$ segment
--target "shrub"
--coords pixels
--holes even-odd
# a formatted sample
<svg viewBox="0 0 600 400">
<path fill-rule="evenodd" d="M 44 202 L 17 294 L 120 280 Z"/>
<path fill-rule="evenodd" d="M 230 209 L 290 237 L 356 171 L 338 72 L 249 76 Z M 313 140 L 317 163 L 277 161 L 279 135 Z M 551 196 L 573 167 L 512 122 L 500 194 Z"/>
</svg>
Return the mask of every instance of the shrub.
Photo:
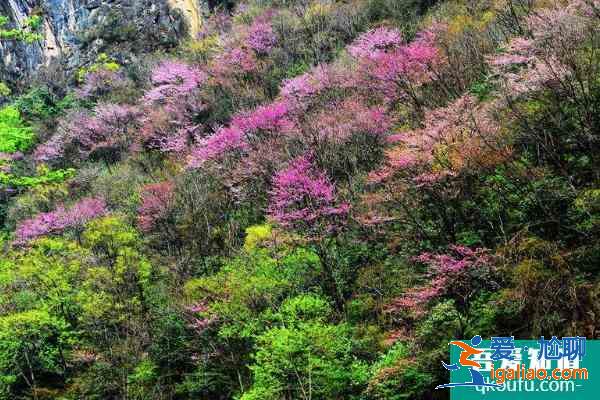
<svg viewBox="0 0 600 400">
<path fill-rule="evenodd" d="M 0 82 L 0 96 L 3 97 L 9 97 L 12 92 L 10 88 L 4 82 Z"/>
<path fill-rule="evenodd" d="M 7 17 L 0 15 L 0 40 L 15 40 L 22 41 L 28 44 L 31 44 L 44 39 L 43 35 L 39 33 L 42 21 L 42 17 L 38 15 L 34 15 L 26 18 L 22 21 L 22 28 L 5 29 L 4 26 L 8 24 L 9 21 Z"/>
<path fill-rule="evenodd" d="M 416 360 L 410 356 L 406 345 L 397 342 L 372 365 L 371 370 L 371 376 L 367 391 L 368 399 L 374 399 L 399 400 L 409 398 L 419 398 L 423 393 L 429 389 L 434 380 L 431 375 L 423 371 Z"/>
<path fill-rule="evenodd" d="M 271 238 L 272 232 L 272 227 L 266 223 L 262 225 L 255 225 L 247 228 L 245 232 L 246 232 L 246 237 L 244 243 L 244 248 L 247 252 L 251 251 L 255 249 L 262 243 L 267 240 Z"/>
</svg>

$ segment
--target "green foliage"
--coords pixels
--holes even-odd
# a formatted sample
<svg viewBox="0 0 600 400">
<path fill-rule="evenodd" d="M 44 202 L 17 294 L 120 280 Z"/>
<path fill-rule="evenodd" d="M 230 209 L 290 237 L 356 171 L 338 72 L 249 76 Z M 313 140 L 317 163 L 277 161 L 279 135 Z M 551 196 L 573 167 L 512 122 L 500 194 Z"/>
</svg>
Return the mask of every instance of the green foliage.
<svg viewBox="0 0 600 400">
<path fill-rule="evenodd" d="M 4 82 L 0 82 L 0 97 L 6 97 L 10 96 L 11 92 L 11 90 Z"/>
<path fill-rule="evenodd" d="M 34 176 L 17 176 L 5 173 L 6 172 L 0 172 L 0 183 L 9 187 L 18 188 L 30 188 L 38 186 L 64 182 L 75 175 L 75 169 L 71 168 L 60 170 L 50 170 L 44 167 L 38 169 L 38 175 Z"/>
<path fill-rule="evenodd" d="M 471 86 L 470 91 L 473 94 L 481 101 L 488 99 L 492 93 L 495 88 L 493 84 L 486 79 L 475 83 Z"/>
<path fill-rule="evenodd" d="M 381 356 L 379 360 L 374 363 L 371 368 L 371 375 L 369 385 L 367 392 L 369 399 L 392 400 L 400 400 L 420 398 L 431 386 L 434 380 L 432 376 L 421 369 L 418 364 L 410 355 L 406 345 L 400 342 L 396 342 L 388 351 Z"/>
<path fill-rule="evenodd" d="M 574 211 L 581 221 L 577 225 L 578 228 L 584 231 L 591 232 L 597 231 L 600 226 L 600 189 L 588 189 L 579 193 L 573 204 Z"/>
<path fill-rule="evenodd" d="M 21 117 L 19 110 L 14 106 L 5 106 L 0 109 L 0 152 L 11 153 L 18 151 L 25 151 L 31 147 L 34 141 L 35 136 L 31 127 L 27 126 Z"/>
<path fill-rule="evenodd" d="M 74 343 L 75 335 L 70 328 L 69 324 L 60 318 L 54 317 L 47 312 L 39 310 L 31 310 L 0 317 L 0 398 L 7 399 L 14 398 L 11 393 L 21 385 L 31 390 L 36 390 L 38 384 L 37 380 L 43 375 L 60 376 L 66 371 L 66 352 Z"/>
<path fill-rule="evenodd" d="M 90 255 L 87 251 L 74 243 L 58 239 L 43 238 L 33 243 L 27 251 L 19 251 L 9 255 L 4 263 L 0 265 L 0 286 L 3 294 L 0 298 L 0 304 L 4 307 L 23 311 L 31 309 L 42 309 L 69 321 L 75 321 L 80 310 L 76 300 L 79 292 L 78 281 L 85 264 L 85 258 Z M 27 282 L 25 286 L 19 285 L 22 281 Z"/>
<path fill-rule="evenodd" d="M 154 384 L 158 377 L 157 367 L 151 360 L 142 360 L 134 369 L 133 373 L 128 376 L 128 383 L 131 388 L 131 398 L 141 400 L 146 399 L 151 395 Z"/>
<path fill-rule="evenodd" d="M 88 166 L 85 170 L 79 169 L 79 176 L 90 184 L 90 190 L 100 195 L 110 206 L 118 209 L 128 214 L 135 213 L 140 201 L 140 196 L 139 194 L 141 187 L 149 181 L 148 177 L 144 175 L 142 171 L 134 165 L 127 163 L 122 163 L 110 168 L 103 167 L 96 164 Z M 84 174 L 89 176 L 83 178 Z"/>
<path fill-rule="evenodd" d="M 441 346 L 445 346 L 453 338 L 460 337 L 464 337 L 461 331 L 466 327 L 461 326 L 461 316 L 456 309 L 454 302 L 449 300 L 438 304 L 433 308 L 429 314 L 419 325 L 417 329 L 416 336 L 429 348 L 435 348 Z"/>
<path fill-rule="evenodd" d="M 43 35 L 39 33 L 43 20 L 41 16 L 37 15 L 30 16 L 23 21 L 24 28 L 5 29 L 4 26 L 8 24 L 9 20 L 8 17 L 0 15 L 0 40 L 11 40 L 24 41 L 28 45 L 44 39 Z"/>
<path fill-rule="evenodd" d="M 226 338 L 252 338 L 263 331 L 266 323 L 273 316 L 262 313 L 275 307 L 288 295 L 312 287 L 320 271 L 319 259 L 315 254 L 302 249 L 290 252 L 277 260 L 268 255 L 265 251 L 257 251 L 227 263 L 216 275 L 194 279 L 188 282 L 185 287 L 188 296 L 194 299 L 202 298 L 208 293 L 212 294 L 213 300 L 210 305 L 210 311 L 225 318 L 219 329 L 219 334 Z"/>
<path fill-rule="evenodd" d="M 31 319 L 42 325 L 39 329 L 46 337 L 39 338 L 32 349 L 41 349 L 45 364 L 34 367 L 34 375 L 38 373 L 48 379 L 59 375 L 63 379 L 73 365 L 80 367 L 79 363 L 88 361 L 79 361 L 81 351 L 74 352 L 70 361 L 68 350 L 72 349 L 74 332 L 79 332 L 77 346 L 80 350 L 88 343 L 104 343 L 99 347 L 94 349 L 95 353 L 106 351 L 101 358 L 112 367 L 104 368 L 101 362 L 94 364 L 93 371 L 106 379 L 114 379 L 114 372 L 131 374 L 129 380 L 134 398 L 145 399 L 152 387 L 152 374 L 156 369 L 149 359 L 130 368 L 142 356 L 137 353 L 132 354 L 125 341 L 121 341 L 118 332 L 135 329 L 148 321 L 146 313 L 161 296 L 153 285 L 155 272 L 150 264 L 138 250 L 138 234 L 117 215 L 91 222 L 82 235 L 82 245 L 61 239 L 44 238 L 33 242 L 28 248 L 12 251 L 0 264 L 0 310 L 11 310 L 9 314 L 0 314 L 0 320 L 11 321 L 21 315 L 31 315 Z M 16 358 L 2 349 L 2 340 L 6 340 L 0 332 L 0 360 L 4 357 Z M 75 397 L 82 393 L 90 394 L 84 385 L 73 388 Z M 23 371 L 24 379 L 30 379 L 30 371 Z M 49 384 L 38 379 L 38 384 Z M 27 365 L 19 361 L 21 368 Z M 44 327 L 52 322 L 52 327 Z M 14 332 L 2 329 L 9 334 Z M 103 393 L 104 387 L 97 392 Z M 0 368 L 4 368 L 1 360 Z"/>
<path fill-rule="evenodd" d="M 34 86 L 25 93 L 21 95 L 15 100 L 14 105 L 27 120 L 42 121 L 60 115 L 66 110 L 74 107 L 75 101 L 72 95 L 70 94 L 62 98 L 58 98 L 50 90 L 47 86 Z"/>
<path fill-rule="evenodd" d="M 333 313 L 331 306 L 328 301 L 319 296 L 311 294 L 304 294 L 286 300 L 280 307 L 277 316 L 284 326 L 292 326 L 302 321 L 324 321 L 331 317 Z"/>
<path fill-rule="evenodd" d="M 114 215 L 91 221 L 86 227 L 82 237 L 82 242 L 84 246 L 90 249 L 95 253 L 109 266 L 113 282 L 126 285 L 132 285 L 131 279 L 135 278 L 142 287 L 147 287 L 152 276 L 152 266 L 138 250 L 139 244 L 139 237 L 137 231 L 132 227 L 121 217 Z"/>
<path fill-rule="evenodd" d="M 272 233 L 272 229 L 270 225 L 266 224 L 261 225 L 257 225 L 246 228 L 246 238 L 244 244 L 244 249 L 247 251 L 251 251 L 253 250 L 264 241 L 270 238 Z"/>
<path fill-rule="evenodd" d="M 114 60 L 105 53 L 100 53 L 97 57 L 94 63 L 88 67 L 83 67 L 78 70 L 76 74 L 76 77 L 79 82 L 83 82 L 87 74 L 103 70 L 115 72 L 121 69 L 121 65 Z"/>
<path fill-rule="evenodd" d="M 350 398 L 364 387 L 369 370 L 366 365 L 356 360 L 353 354 L 352 332 L 347 326 L 326 324 L 315 321 L 297 323 L 295 327 L 278 327 L 270 329 L 258 338 L 259 349 L 255 355 L 255 364 L 251 367 L 254 379 L 253 387 L 240 398 L 244 400 L 275 400 L 287 395 L 293 398 L 321 398 L 325 399 L 342 398 Z"/>
</svg>

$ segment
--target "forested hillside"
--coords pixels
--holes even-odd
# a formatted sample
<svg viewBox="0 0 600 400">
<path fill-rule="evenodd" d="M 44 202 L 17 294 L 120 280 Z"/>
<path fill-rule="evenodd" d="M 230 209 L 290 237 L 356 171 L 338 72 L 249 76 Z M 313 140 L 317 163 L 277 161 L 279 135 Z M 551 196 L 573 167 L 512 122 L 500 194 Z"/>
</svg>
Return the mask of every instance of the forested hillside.
<svg viewBox="0 0 600 400">
<path fill-rule="evenodd" d="M 100 1 L 102 13 L 96 25 L 84 26 L 72 42 L 89 52 L 68 62 L 39 65 L 32 75 L 1 74 L 0 88 L 0 399 L 121 400 L 203 399 L 208 400 L 419 400 L 448 398 L 448 391 L 433 389 L 447 380 L 448 342 L 461 337 L 506 335 L 526 339 L 547 335 L 599 337 L 600 322 L 600 3 L 596 0 L 282 0 L 212 1 L 185 36 L 172 27 L 164 1 L 145 1 L 131 13 L 150 25 L 123 25 L 121 2 Z M 49 5 L 40 6 L 20 25 L 0 16 L 0 41 L 17 49 L 45 43 L 44 23 Z"/>
</svg>

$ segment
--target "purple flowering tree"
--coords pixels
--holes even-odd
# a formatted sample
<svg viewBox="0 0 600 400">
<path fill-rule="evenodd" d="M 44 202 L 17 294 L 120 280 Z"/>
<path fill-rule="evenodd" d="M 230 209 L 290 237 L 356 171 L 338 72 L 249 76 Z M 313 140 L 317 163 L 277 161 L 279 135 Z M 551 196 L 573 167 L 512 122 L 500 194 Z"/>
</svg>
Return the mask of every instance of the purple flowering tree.
<svg viewBox="0 0 600 400">
<path fill-rule="evenodd" d="M 214 134 L 201 142 L 191 153 L 188 159 L 188 168 L 194 169 L 200 167 L 205 162 L 212 159 L 217 159 L 221 157 L 226 153 L 233 151 L 245 151 L 248 147 L 243 131 L 234 125 L 233 127 L 221 128 Z"/>
<path fill-rule="evenodd" d="M 258 71 L 258 62 L 254 53 L 251 49 L 240 47 L 235 47 L 225 51 L 215 58 L 212 64 L 211 72 L 216 78 L 219 83 L 227 86 L 231 85 L 230 79 L 233 77 L 252 73 Z"/>
<path fill-rule="evenodd" d="M 439 254 L 427 252 L 421 254 L 415 258 L 416 262 L 426 265 L 428 269 L 426 276 L 427 280 L 424 285 L 411 288 L 403 295 L 393 300 L 387 307 L 388 312 L 408 311 L 416 317 L 423 316 L 429 305 L 436 300 L 443 298 L 453 299 L 458 309 L 464 313 L 468 311 L 468 306 L 474 294 L 485 288 L 492 291 L 495 287 L 494 268 L 494 260 L 487 249 L 482 248 L 474 249 L 460 245 L 451 245 L 446 253 Z"/>
<path fill-rule="evenodd" d="M 41 213 L 30 219 L 21 222 L 17 227 L 15 234 L 15 244 L 20 245 L 24 245 L 30 241 L 41 236 L 61 232 L 69 228 L 82 226 L 90 220 L 104 215 L 108 212 L 104 200 L 96 198 L 85 198 L 74 204 L 69 210 L 61 206 L 53 211 L 45 213 Z"/>
<path fill-rule="evenodd" d="M 253 49 L 257 54 L 268 54 L 277 43 L 277 38 L 273 31 L 270 23 L 259 20 L 252 24 L 248 29 L 246 41 L 246 45 Z"/>
<path fill-rule="evenodd" d="M 337 240 L 337 235 L 332 233 L 339 230 L 345 225 L 351 206 L 345 202 L 340 202 L 336 194 L 334 185 L 325 174 L 314 166 L 309 155 L 305 155 L 292 160 L 287 167 L 274 175 L 273 180 L 268 216 L 275 222 L 286 229 L 292 229 L 302 233 L 304 237 L 314 243 L 320 258 L 323 268 L 323 284 L 334 299 L 339 310 L 343 309 L 344 300 L 339 282 L 336 278 L 338 265 L 331 253 L 334 244 Z"/>
<path fill-rule="evenodd" d="M 126 88 L 130 83 L 127 79 L 121 72 L 103 69 L 88 73 L 82 86 L 75 91 L 76 96 L 81 99 L 97 99 L 114 91 Z"/>
<path fill-rule="evenodd" d="M 158 65 L 152 73 L 151 80 L 153 88 L 146 92 L 144 96 L 145 102 L 149 104 L 156 103 L 170 103 L 180 101 L 182 97 L 185 97 L 191 94 L 203 84 L 208 79 L 208 75 L 198 68 L 182 62 L 165 60 Z"/>
<path fill-rule="evenodd" d="M 401 34 L 398 30 L 385 27 L 381 27 L 369 31 L 363 34 L 354 41 L 348 48 L 351 55 L 357 58 L 376 58 L 383 54 L 400 48 L 403 44 L 403 39 Z"/>
<path fill-rule="evenodd" d="M 149 232 L 156 226 L 158 221 L 164 218 L 168 213 L 172 200 L 174 192 L 174 184 L 168 181 L 159 183 L 147 185 L 142 190 L 142 197 L 141 204 L 138 210 L 138 224 L 141 230 L 145 232 Z"/>
<path fill-rule="evenodd" d="M 55 160 L 64 157 L 67 149 L 71 149 L 78 158 L 87 158 L 92 152 L 102 149 L 109 149 L 114 153 L 127 147 L 132 140 L 128 130 L 136 121 L 139 115 L 139 110 L 132 106 L 113 104 L 100 104 L 95 109 L 94 114 L 78 111 L 70 114 L 68 118 L 60 125 L 58 132 L 45 143 L 39 146 L 34 153 L 35 160 L 39 162 L 46 162 Z"/>
<path fill-rule="evenodd" d="M 247 135 L 261 131 L 277 132 L 282 133 L 288 133 L 294 130 L 295 124 L 290 118 L 290 109 L 286 101 L 277 101 L 266 105 L 261 106 L 250 112 L 237 114 L 232 120 L 232 125 L 237 127 Z"/>
<path fill-rule="evenodd" d="M 194 116 L 201 112 L 205 107 L 199 92 L 208 79 L 208 74 L 196 66 L 177 61 L 164 60 L 152 72 L 151 80 L 152 88 L 147 91 L 143 99 L 145 104 L 145 113 L 140 119 L 139 137 L 142 145 L 148 149 L 157 150 L 164 153 L 172 153 L 179 154 L 183 153 L 202 131 L 202 127 L 194 123 Z"/>
<path fill-rule="evenodd" d="M 364 33 L 348 47 L 349 52 L 357 61 L 359 68 L 355 78 L 357 86 L 371 91 L 376 90 L 384 94 L 387 100 L 394 101 L 401 99 L 411 100 L 418 107 L 422 106 L 416 89 L 424 83 L 430 80 L 432 68 L 440 62 L 441 58 L 435 44 L 435 34 L 431 31 L 420 32 L 415 40 L 409 43 L 403 43 L 402 37 L 399 31 L 387 28 L 380 28 Z"/>
<path fill-rule="evenodd" d="M 269 216 L 280 225 L 286 227 L 312 229 L 324 227 L 327 231 L 334 227 L 334 223 L 345 218 L 351 206 L 347 203 L 339 203 L 336 197 L 334 186 L 323 172 L 314 167 L 309 156 L 305 155 L 292 160 L 287 168 L 277 173 L 273 179 L 273 188 L 271 192 L 271 202 L 268 209 Z"/>
<path fill-rule="evenodd" d="M 199 168 L 205 161 L 218 159 L 233 151 L 245 152 L 251 149 L 250 143 L 256 144 L 260 140 L 274 133 L 289 134 L 296 129 L 295 123 L 290 116 L 290 109 L 286 101 L 277 101 L 257 108 L 250 112 L 242 112 L 233 117 L 230 126 L 218 129 L 216 133 L 201 142 L 191 153 L 188 162 L 188 168 Z"/>
</svg>

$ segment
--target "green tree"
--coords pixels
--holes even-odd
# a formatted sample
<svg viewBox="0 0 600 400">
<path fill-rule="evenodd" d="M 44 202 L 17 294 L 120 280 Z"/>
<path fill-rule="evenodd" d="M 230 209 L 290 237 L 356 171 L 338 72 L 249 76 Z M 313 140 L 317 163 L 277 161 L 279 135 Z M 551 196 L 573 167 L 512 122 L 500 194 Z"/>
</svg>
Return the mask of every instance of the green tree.
<svg viewBox="0 0 600 400">
<path fill-rule="evenodd" d="M 34 134 L 32 128 L 26 125 L 22 119 L 20 113 L 16 107 L 12 106 L 6 106 L 0 109 L 0 152 L 11 153 L 18 151 L 26 151 L 33 144 L 34 138 Z"/>
<path fill-rule="evenodd" d="M 253 387 L 240 398 L 243 400 L 320 399 L 351 398 L 363 389 L 367 378 L 367 366 L 353 357 L 353 344 L 350 327 L 343 325 L 334 325 L 314 320 L 297 323 L 292 326 L 283 326 L 270 329 L 258 338 L 259 348 L 255 356 L 255 364 L 251 367 L 254 380 Z"/>
<path fill-rule="evenodd" d="M 51 315 L 47 311 L 37 310 L 31 310 L 0 317 L 0 398 L 8 400 L 14 398 L 15 391 L 24 386 L 32 392 L 34 400 L 42 378 L 50 379 L 51 376 L 63 376 L 67 367 L 65 356 L 67 351 L 74 343 L 75 336 L 68 323 L 62 319 Z"/>
</svg>

